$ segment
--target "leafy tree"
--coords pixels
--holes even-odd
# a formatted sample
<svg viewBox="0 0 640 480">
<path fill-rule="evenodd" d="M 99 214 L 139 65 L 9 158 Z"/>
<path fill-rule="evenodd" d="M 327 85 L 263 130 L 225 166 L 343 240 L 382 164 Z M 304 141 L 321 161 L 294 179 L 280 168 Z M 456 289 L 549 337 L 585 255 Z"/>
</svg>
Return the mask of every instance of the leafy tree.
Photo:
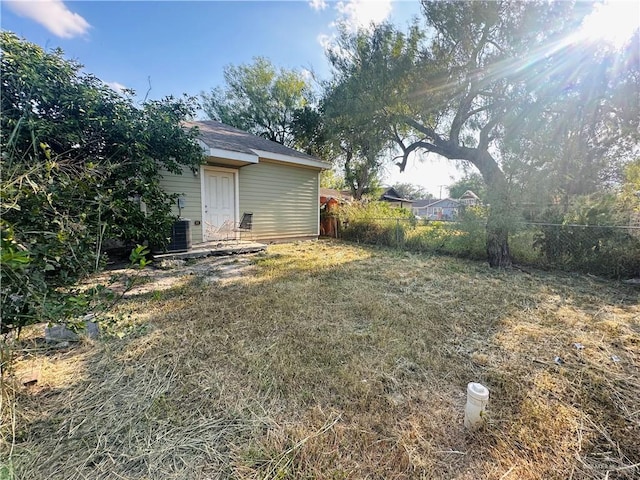
<svg viewBox="0 0 640 480">
<path fill-rule="evenodd" d="M 321 171 L 320 182 L 320 186 L 323 188 L 329 188 L 338 190 L 342 190 L 346 188 L 346 183 L 343 176 L 339 174 L 333 169 L 329 169 Z"/>
<path fill-rule="evenodd" d="M 414 29 L 408 37 L 386 25 L 376 29 L 369 35 L 365 33 L 353 36 L 343 32 L 340 47 L 328 51 L 329 60 L 333 68 L 333 78 L 327 87 L 322 102 L 322 107 L 330 137 L 333 141 L 344 167 L 346 181 L 356 199 L 369 192 L 378 185 L 383 166 L 389 157 L 394 138 L 388 136 L 389 122 L 385 106 L 390 104 L 390 99 L 401 86 L 398 76 L 393 74 L 397 64 L 406 69 L 412 62 L 421 33 Z"/>
<path fill-rule="evenodd" d="M 633 218 L 638 223 L 640 223 L 640 157 L 629 163 L 624 170 L 624 179 L 621 191 L 619 197 L 619 201 L 623 212 Z M 631 218 L 627 220 L 632 220 Z"/>
<path fill-rule="evenodd" d="M 352 98 L 366 98 L 371 128 L 366 129 L 370 137 L 393 139 L 401 151 L 398 164 L 402 171 L 414 152 L 432 153 L 474 166 L 480 173 L 487 187 L 487 200 L 491 207 L 487 225 L 487 252 L 490 266 L 507 266 L 511 263 L 508 236 L 513 216 L 512 191 L 523 171 L 535 172 L 555 161 L 548 171 L 557 172 L 561 162 L 555 162 L 559 155 L 539 156 L 539 142 L 531 140 L 540 133 L 534 128 L 541 122 L 558 129 L 555 137 L 540 136 L 551 153 L 556 145 L 568 152 L 563 158 L 578 159 L 594 146 L 599 134 L 610 127 L 606 148 L 625 148 L 624 137 L 638 121 L 617 99 L 629 93 L 637 82 L 637 74 L 618 71 L 632 65 L 612 52 L 603 50 L 600 45 L 573 42 L 571 37 L 593 5 L 579 2 L 424 2 L 423 7 L 427 36 L 415 25 L 405 37 L 384 24 L 373 31 L 342 38 L 337 51 L 341 61 L 333 63 L 341 83 L 349 83 Z M 375 52 L 365 70 L 377 75 L 362 75 L 359 70 L 360 45 L 370 45 Z M 356 113 L 355 124 L 367 126 Z M 583 133 L 576 125 L 586 125 Z"/>
<path fill-rule="evenodd" d="M 102 241 L 106 238 L 120 239 L 126 243 L 148 241 L 156 245 L 165 245 L 173 219 L 170 212 L 174 199 L 159 187 L 161 167 L 176 172 L 183 165 L 196 169 L 203 155 L 195 140 L 196 130 L 184 131 L 180 122 L 195 111 L 193 99 L 150 101 L 138 109 L 130 98 L 119 95 L 93 75 L 82 73 L 82 64 L 64 59 L 61 49 L 49 52 L 8 32 L 1 32 L 0 37 L 2 98 L 1 137 L 2 163 L 0 227 L 2 231 L 2 330 L 16 328 L 27 323 L 44 320 L 57 321 L 86 307 L 86 303 L 69 294 L 68 286 L 101 266 L 103 258 L 101 252 Z M 140 208 L 141 201 L 150 207 L 145 215 Z"/>
<path fill-rule="evenodd" d="M 447 187 L 449 191 L 449 196 L 452 198 L 459 198 L 468 190 L 469 190 L 476 194 L 481 200 L 485 195 L 485 184 L 481 175 L 476 172 L 470 172 L 460 179 Z"/>
<path fill-rule="evenodd" d="M 409 183 L 397 183 L 392 186 L 401 197 L 411 200 L 427 199 L 433 198 L 433 195 L 426 191 L 423 187 Z"/>
<path fill-rule="evenodd" d="M 297 147 L 294 124 L 296 119 L 300 122 L 317 122 L 312 110 L 305 110 L 313 101 L 312 89 L 301 73 L 294 70 L 276 69 L 268 59 L 257 56 L 252 64 L 235 66 L 231 64 L 224 69 L 225 88 L 215 87 L 210 94 L 204 94 L 202 108 L 210 118 L 293 148 Z"/>
<path fill-rule="evenodd" d="M 637 94 L 640 89 L 640 59 L 637 48 L 640 41 L 640 30 L 621 51 L 617 51 L 594 45 L 582 46 L 581 57 L 570 81 L 562 88 L 548 87 L 554 94 L 544 109 L 540 109 L 538 116 L 523 117 L 518 129 L 520 134 L 507 137 L 503 143 L 503 168 L 506 174 L 519 188 L 519 195 L 531 204 L 547 204 L 561 200 L 563 210 L 567 213 L 574 198 L 606 190 L 623 181 L 625 165 L 632 159 L 640 138 L 640 98 Z"/>
</svg>

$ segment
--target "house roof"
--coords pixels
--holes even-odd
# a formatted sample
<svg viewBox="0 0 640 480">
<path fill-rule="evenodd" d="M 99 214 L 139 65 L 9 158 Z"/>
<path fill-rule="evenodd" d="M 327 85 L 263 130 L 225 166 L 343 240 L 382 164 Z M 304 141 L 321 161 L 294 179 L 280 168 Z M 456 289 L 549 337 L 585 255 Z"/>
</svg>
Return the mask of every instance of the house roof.
<svg viewBox="0 0 640 480">
<path fill-rule="evenodd" d="M 420 208 L 425 207 L 434 202 L 434 198 L 430 198 L 428 199 L 421 199 L 413 201 L 413 207 L 416 208 Z"/>
<path fill-rule="evenodd" d="M 459 198 L 462 199 L 471 198 L 475 199 L 479 199 L 479 198 L 473 191 L 469 190 L 468 190 L 464 192 L 464 194 Z"/>
<path fill-rule="evenodd" d="M 208 149 L 207 156 L 224 156 L 224 152 L 236 153 L 231 158 L 244 160 L 248 163 L 257 163 L 260 157 L 322 168 L 330 168 L 330 165 L 317 158 L 262 137 L 257 136 L 214 120 L 190 121 L 184 123 L 186 127 L 199 127 L 199 139 Z"/>
<path fill-rule="evenodd" d="M 341 191 L 336 189 L 324 188 L 320 188 L 319 193 L 320 197 L 333 198 L 340 200 L 344 200 L 349 201 L 354 199 L 349 191 Z"/>
<path fill-rule="evenodd" d="M 444 207 L 458 207 L 461 203 L 457 200 L 449 198 L 444 198 L 446 199 L 441 199 L 431 203 L 426 206 L 429 207 L 433 207 L 437 206 Z"/>
<path fill-rule="evenodd" d="M 406 199 L 401 197 L 397 191 L 392 187 L 391 187 L 386 190 L 385 191 L 380 198 L 380 200 L 393 201 L 395 201 L 407 203 L 413 203 L 413 200 Z"/>
</svg>

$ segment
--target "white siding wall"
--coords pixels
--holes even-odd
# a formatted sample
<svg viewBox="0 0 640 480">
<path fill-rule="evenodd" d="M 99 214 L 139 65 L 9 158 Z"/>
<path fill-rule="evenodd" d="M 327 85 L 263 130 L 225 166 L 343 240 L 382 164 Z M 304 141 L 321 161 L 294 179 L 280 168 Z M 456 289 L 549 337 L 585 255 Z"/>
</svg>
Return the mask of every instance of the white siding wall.
<svg viewBox="0 0 640 480">
<path fill-rule="evenodd" d="M 280 239 L 298 237 L 317 236 L 319 227 L 319 170 L 276 163 L 261 159 L 259 164 L 242 167 L 239 171 L 239 197 L 240 216 L 245 212 L 253 212 L 253 236 L 257 239 Z"/>
<path fill-rule="evenodd" d="M 171 194 L 176 193 L 185 197 L 185 207 L 181 212 L 181 217 L 191 220 L 190 225 L 192 240 L 193 243 L 197 243 L 202 242 L 202 224 L 201 185 L 200 174 L 195 177 L 189 168 L 185 168 L 182 175 L 177 175 L 164 170 L 161 173 L 163 177 L 160 183 L 166 192 Z M 172 213 L 178 214 L 177 202 L 174 206 Z M 194 225 L 194 221 L 199 221 L 201 225 Z M 153 208 L 150 204 L 149 208 Z"/>
</svg>

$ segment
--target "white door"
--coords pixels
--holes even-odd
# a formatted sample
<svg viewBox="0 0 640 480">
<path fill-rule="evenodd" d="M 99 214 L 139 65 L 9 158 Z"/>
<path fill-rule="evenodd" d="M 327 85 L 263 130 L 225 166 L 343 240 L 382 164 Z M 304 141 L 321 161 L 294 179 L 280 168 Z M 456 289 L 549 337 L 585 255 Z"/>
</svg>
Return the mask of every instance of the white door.
<svg viewBox="0 0 640 480">
<path fill-rule="evenodd" d="M 235 220 L 234 183 L 234 174 L 230 172 L 208 170 L 204 169 L 204 176 L 203 206 L 204 210 L 204 241 L 225 240 L 233 236 L 233 229 Z"/>
</svg>

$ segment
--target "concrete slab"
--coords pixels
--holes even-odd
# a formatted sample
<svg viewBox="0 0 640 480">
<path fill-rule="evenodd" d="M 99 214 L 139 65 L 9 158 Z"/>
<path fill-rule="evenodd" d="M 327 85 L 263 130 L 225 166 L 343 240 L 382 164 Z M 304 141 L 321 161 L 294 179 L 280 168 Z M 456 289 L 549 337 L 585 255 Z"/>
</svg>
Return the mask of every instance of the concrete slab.
<svg viewBox="0 0 640 480">
<path fill-rule="evenodd" d="M 254 242 L 239 242 L 233 241 L 231 242 L 210 242 L 193 245 L 191 250 L 184 252 L 173 252 L 162 254 L 158 254 L 154 255 L 154 259 L 159 260 L 165 260 L 201 258 L 212 256 L 219 256 L 243 254 L 260 252 L 266 250 L 267 245 Z"/>
</svg>

